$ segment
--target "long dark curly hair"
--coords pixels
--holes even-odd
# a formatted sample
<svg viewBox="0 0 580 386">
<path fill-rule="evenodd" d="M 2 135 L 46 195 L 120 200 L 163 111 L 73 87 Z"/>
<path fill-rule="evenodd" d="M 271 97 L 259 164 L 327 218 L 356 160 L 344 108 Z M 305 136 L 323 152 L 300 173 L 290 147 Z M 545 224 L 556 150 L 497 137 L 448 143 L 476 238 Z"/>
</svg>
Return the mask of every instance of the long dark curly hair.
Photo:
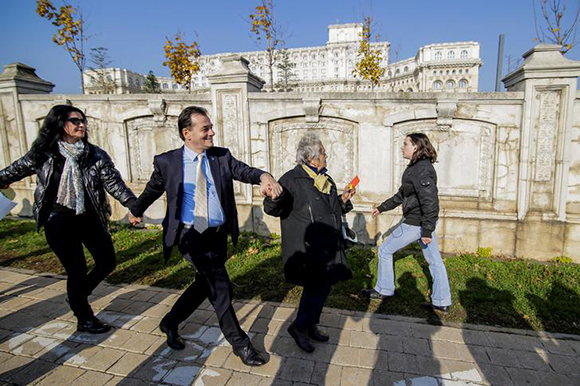
<svg viewBox="0 0 580 386">
<path fill-rule="evenodd" d="M 56 105 L 48 113 L 44 120 L 37 137 L 33 143 L 30 151 L 33 153 L 34 161 L 38 164 L 43 163 L 46 159 L 47 155 L 51 153 L 54 154 L 58 153 L 58 147 L 57 142 L 61 139 L 64 132 L 64 126 L 71 112 L 79 112 L 86 121 L 86 116 L 83 111 L 75 107 L 68 105 Z M 88 142 L 88 134 L 87 132 L 82 140 L 86 143 Z"/>
<path fill-rule="evenodd" d="M 407 135 L 410 139 L 413 144 L 417 146 L 417 148 L 411 160 L 410 164 L 413 164 L 418 161 L 422 159 L 429 159 L 431 163 L 435 163 L 437 160 L 437 153 L 426 134 L 420 133 L 412 133 Z"/>
</svg>

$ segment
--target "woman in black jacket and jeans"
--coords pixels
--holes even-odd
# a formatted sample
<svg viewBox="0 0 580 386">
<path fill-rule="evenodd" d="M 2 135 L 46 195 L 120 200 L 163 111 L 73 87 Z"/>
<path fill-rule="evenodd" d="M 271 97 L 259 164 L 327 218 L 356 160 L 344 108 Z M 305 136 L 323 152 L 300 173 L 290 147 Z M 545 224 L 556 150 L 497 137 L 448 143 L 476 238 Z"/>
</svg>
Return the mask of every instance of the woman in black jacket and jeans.
<svg viewBox="0 0 580 386">
<path fill-rule="evenodd" d="M 418 240 L 424 256 L 429 264 L 429 268 L 433 281 L 432 302 L 424 305 L 436 310 L 447 312 L 451 303 L 451 296 L 447 272 L 440 254 L 435 231 L 439 210 L 436 172 L 432 164 L 437 160 L 437 154 L 427 136 L 421 133 L 414 133 L 406 136 L 402 148 L 403 157 L 410 161 L 402 177 L 402 184 L 397 193 L 373 210 L 372 216 L 376 217 L 382 212 L 391 210 L 402 204 L 404 221 L 392 232 L 379 248 L 379 261 L 377 277 L 377 282 L 374 289 L 363 290 L 363 294 L 374 299 L 384 299 L 394 295 L 395 289 L 393 262 L 393 254 L 398 250 Z"/>
<path fill-rule="evenodd" d="M 87 298 L 100 282 L 113 271 L 116 265 L 115 251 L 108 229 L 108 218 L 112 212 L 106 196 L 105 190 L 125 206 L 130 207 L 135 200 L 133 192 L 126 186 L 108 154 L 103 150 L 89 143 L 86 131 L 87 123 L 85 114 L 77 108 L 66 105 L 59 105 L 52 108 L 46 117 L 31 150 L 0 172 L 0 187 L 5 187 L 28 176 L 37 175 L 33 210 L 38 229 L 43 226 L 48 244 L 61 262 L 67 273 L 67 292 L 69 304 L 78 321 L 78 332 L 103 333 L 109 331 L 110 327 L 95 317 Z M 95 263 L 94 268 L 88 273 L 83 245 L 90 251 Z"/>
</svg>

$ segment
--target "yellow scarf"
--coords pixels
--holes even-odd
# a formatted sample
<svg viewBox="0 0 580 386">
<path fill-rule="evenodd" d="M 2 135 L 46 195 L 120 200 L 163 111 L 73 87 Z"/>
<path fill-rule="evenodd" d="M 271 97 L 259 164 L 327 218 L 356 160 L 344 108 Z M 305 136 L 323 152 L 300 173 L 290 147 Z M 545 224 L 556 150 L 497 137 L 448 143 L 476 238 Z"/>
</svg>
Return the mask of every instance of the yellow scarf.
<svg viewBox="0 0 580 386">
<path fill-rule="evenodd" d="M 317 174 L 310 168 L 306 165 L 302 165 L 303 168 L 312 179 L 313 177 L 315 188 L 324 194 L 330 194 L 331 187 L 332 185 L 330 181 L 328 176 L 324 174 Z"/>
</svg>

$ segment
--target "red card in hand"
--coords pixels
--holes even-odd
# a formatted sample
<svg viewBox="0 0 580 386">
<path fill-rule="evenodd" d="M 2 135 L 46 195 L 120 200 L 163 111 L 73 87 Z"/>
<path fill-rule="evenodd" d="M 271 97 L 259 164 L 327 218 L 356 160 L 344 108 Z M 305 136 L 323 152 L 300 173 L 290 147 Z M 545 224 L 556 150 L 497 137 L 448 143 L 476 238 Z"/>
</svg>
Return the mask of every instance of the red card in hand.
<svg viewBox="0 0 580 386">
<path fill-rule="evenodd" d="M 349 190 L 351 190 L 355 189 L 358 184 L 359 184 L 360 180 L 358 176 L 357 174 L 347 186 Z"/>
</svg>

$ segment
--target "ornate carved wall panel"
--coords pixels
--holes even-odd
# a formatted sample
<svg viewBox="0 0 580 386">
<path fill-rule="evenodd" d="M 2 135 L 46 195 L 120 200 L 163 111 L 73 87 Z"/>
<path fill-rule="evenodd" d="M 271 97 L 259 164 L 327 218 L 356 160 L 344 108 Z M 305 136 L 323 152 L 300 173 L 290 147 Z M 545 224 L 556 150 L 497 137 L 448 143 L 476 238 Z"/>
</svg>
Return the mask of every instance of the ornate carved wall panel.
<svg viewBox="0 0 580 386">
<path fill-rule="evenodd" d="M 240 90 L 218 90 L 218 123 L 217 128 L 220 146 L 227 147 L 237 159 L 247 162 L 244 158 L 244 140 L 243 123 L 241 115 L 241 95 Z M 234 182 L 234 194 L 242 194 L 242 188 L 240 182 Z"/>
<path fill-rule="evenodd" d="M 552 176 L 554 163 L 559 121 L 559 113 L 560 107 L 561 91 L 545 91 L 538 94 L 539 104 L 539 115 L 537 125 L 537 149 L 535 181 L 550 181 Z"/>
<path fill-rule="evenodd" d="M 454 119 L 452 128 L 441 130 L 434 120 L 413 121 L 395 125 L 393 129 L 395 177 L 394 186 L 399 186 L 403 172 L 409 162 L 402 157 L 400 148 L 406 135 L 415 132 L 425 133 L 430 139 L 438 154 L 438 162 L 434 165 L 438 175 L 438 186 L 440 195 L 479 198 L 491 201 L 493 189 L 493 180 L 495 156 L 496 125 L 484 122 Z"/>
<path fill-rule="evenodd" d="M 153 157 L 158 154 L 183 146 L 183 142 L 180 138 L 177 131 L 177 117 L 173 116 L 168 116 L 164 124 L 161 127 L 152 117 L 141 117 L 125 121 L 128 139 L 129 155 L 131 162 L 131 174 L 134 181 L 140 181 L 144 182 L 148 181 L 153 170 Z"/>
<path fill-rule="evenodd" d="M 328 157 L 328 165 L 329 173 L 340 188 L 354 177 L 358 169 L 358 148 L 359 128 L 357 123 L 339 118 L 325 117 L 320 117 L 320 121 L 316 123 L 308 123 L 303 116 L 272 121 L 269 125 L 270 151 L 270 168 L 277 179 L 296 165 L 296 151 L 299 140 L 307 133 L 312 132 L 318 135 L 325 147 Z"/>
<path fill-rule="evenodd" d="M 560 115 L 562 92 L 561 90 L 547 90 L 545 89 L 537 92 L 536 97 L 537 108 L 536 115 L 534 119 L 535 143 L 536 148 L 534 180 L 533 185 L 530 210 L 554 210 L 554 196 L 555 170 L 560 127 Z"/>
</svg>

